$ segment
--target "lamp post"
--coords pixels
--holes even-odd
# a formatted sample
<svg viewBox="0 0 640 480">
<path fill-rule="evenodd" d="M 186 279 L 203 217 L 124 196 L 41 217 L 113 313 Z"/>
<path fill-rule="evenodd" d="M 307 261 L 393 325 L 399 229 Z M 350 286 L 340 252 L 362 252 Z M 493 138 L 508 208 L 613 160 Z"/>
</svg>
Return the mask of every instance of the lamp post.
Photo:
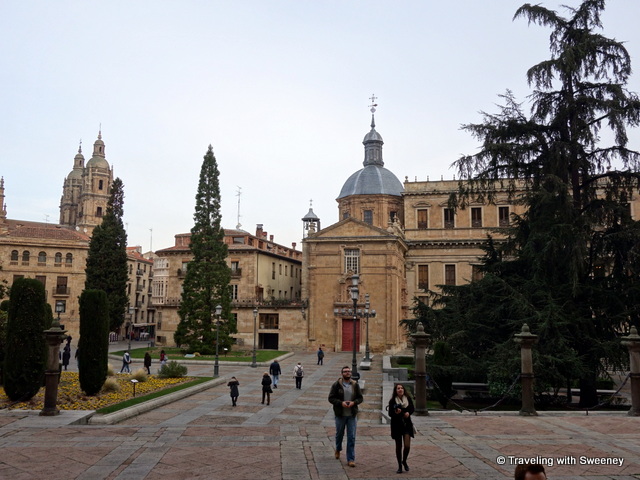
<svg viewBox="0 0 640 480">
<path fill-rule="evenodd" d="M 365 296 L 365 310 L 364 310 L 366 322 L 366 340 L 365 357 L 365 361 L 370 362 L 370 357 L 369 334 L 369 323 L 370 301 L 370 297 L 368 293 Z"/>
<path fill-rule="evenodd" d="M 253 340 L 252 365 L 251 363 L 251 368 L 257 368 L 256 355 L 256 343 L 257 327 L 257 323 L 258 309 L 256 306 L 253 310 L 254 327 Z"/>
<path fill-rule="evenodd" d="M 216 322 L 216 347 L 215 352 L 214 373 L 214 377 L 219 377 L 219 334 L 220 318 L 222 311 L 222 306 L 218 304 L 215 308 Z"/>
<path fill-rule="evenodd" d="M 357 325 L 358 315 L 357 308 L 357 304 L 359 297 L 359 290 L 358 286 L 359 280 L 359 275 L 355 273 L 352 277 L 352 284 L 350 288 L 350 294 L 353 301 L 353 344 L 352 367 L 352 378 L 357 382 L 360 376 L 357 370 L 357 361 L 356 357 L 357 345 L 356 331 Z"/>
</svg>

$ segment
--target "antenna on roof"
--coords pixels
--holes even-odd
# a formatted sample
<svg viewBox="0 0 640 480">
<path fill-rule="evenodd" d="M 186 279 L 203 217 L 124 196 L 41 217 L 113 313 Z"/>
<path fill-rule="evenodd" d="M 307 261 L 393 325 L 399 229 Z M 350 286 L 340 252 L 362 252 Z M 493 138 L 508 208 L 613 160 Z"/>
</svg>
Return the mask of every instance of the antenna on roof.
<svg viewBox="0 0 640 480">
<path fill-rule="evenodd" d="M 243 187 L 237 186 L 237 191 L 236 196 L 238 197 L 237 208 L 237 222 L 236 229 L 240 230 L 241 229 L 240 218 L 241 217 L 240 213 L 240 209 L 241 193 L 242 195 L 241 188 Z"/>
<path fill-rule="evenodd" d="M 149 229 L 150 233 L 150 251 L 153 251 L 152 245 L 153 237 L 153 229 L 151 228 Z"/>
</svg>

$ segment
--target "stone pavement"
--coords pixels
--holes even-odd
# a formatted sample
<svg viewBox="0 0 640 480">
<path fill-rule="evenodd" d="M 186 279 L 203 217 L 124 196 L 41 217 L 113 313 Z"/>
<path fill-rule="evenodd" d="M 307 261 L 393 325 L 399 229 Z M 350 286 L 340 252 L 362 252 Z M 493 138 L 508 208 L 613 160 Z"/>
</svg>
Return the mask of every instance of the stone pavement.
<svg viewBox="0 0 640 480">
<path fill-rule="evenodd" d="M 40 417 L 23 412 L 0 412 L 0 479 L 153 479 L 314 480 L 379 480 L 399 478 L 460 479 L 513 479 L 514 462 L 524 458 L 535 458 L 548 464 L 547 473 L 551 480 L 606 479 L 640 479 L 640 418 L 617 414 L 543 414 L 534 418 L 505 413 L 457 414 L 434 412 L 431 416 L 414 418 L 418 432 L 413 440 L 409 460 L 410 472 L 395 474 L 394 442 L 389 435 L 389 426 L 381 424 L 383 377 L 380 356 L 375 356 L 371 371 L 363 372 L 366 383 L 365 401 L 359 418 L 355 468 L 348 468 L 344 458 L 335 460 L 333 450 L 333 415 L 327 397 L 331 383 L 338 378 L 341 366 L 350 364 L 350 353 L 328 353 L 323 366 L 316 366 L 315 353 L 295 354 L 281 363 L 284 373 L 269 406 L 260 404 L 260 379 L 266 368 L 220 365 L 220 374 L 225 377 L 236 376 L 241 383 L 238 407 L 232 407 L 227 386 L 223 384 L 114 425 L 72 425 L 78 418 L 76 413 L 64 412 L 59 417 Z M 295 389 L 292 371 L 296 361 L 302 361 L 306 373 L 301 390 Z M 584 462 L 610 461 L 623 459 L 623 465 L 593 465 Z M 203 373 L 211 367 L 190 367 L 190 373 Z"/>
</svg>

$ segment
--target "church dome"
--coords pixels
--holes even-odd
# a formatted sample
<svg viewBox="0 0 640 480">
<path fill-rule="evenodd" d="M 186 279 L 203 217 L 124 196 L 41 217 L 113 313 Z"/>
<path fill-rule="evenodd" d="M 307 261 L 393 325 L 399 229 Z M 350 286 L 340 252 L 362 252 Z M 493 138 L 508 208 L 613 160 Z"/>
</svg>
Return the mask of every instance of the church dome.
<svg viewBox="0 0 640 480">
<path fill-rule="evenodd" d="M 84 164 L 85 159 L 81 152 L 80 148 L 74 159 L 74 167 L 67 177 L 68 180 L 75 179 L 81 180 L 82 176 Z"/>
<path fill-rule="evenodd" d="M 98 138 L 94 143 L 94 149 L 92 158 L 87 162 L 86 167 L 89 168 L 99 168 L 110 169 L 109 164 L 105 158 L 105 145 L 102 139 L 101 132 L 99 132 Z"/>
<path fill-rule="evenodd" d="M 365 149 L 365 158 L 363 163 L 364 167 L 350 176 L 344 184 L 338 197 L 339 199 L 353 195 L 371 195 L 382 194 L 387 195 L 400 196 L 404 190 L 403 185 L 393 173 L 384 167 L 384 163 L 382 159 L 382 149 L 383 141 L 381 136 L 375 129 L 375 122 L 372 114 L 371 131 L 364 137 L 363 142 Z"/>
</svg>

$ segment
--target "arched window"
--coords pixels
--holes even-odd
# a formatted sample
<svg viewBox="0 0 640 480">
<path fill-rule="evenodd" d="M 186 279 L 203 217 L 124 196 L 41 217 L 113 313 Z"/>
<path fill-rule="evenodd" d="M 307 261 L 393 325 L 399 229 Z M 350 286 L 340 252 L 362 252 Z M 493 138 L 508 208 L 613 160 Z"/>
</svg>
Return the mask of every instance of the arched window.
<svg viewBox="0 0 640 480">
<path fill-rule="evenodd" d="M 67 253 L 66 256 L 66 263 L 67 265 L 71 265 L 73 262 L 73 255 L 71 253 Z"/>
<path fill-rule="evenodd" d="M 56 252 L 54 259 L 55 257 L 54 262 L 57 264 L 61 264 L 62 262 L 62 254 L 60 252 Z"/>
<path fill-rule="evenodd" d="M 13 250 L 11 253 L 11 258 L 9 259 L 13 262 L 15 261 L 16 263 L 19 259 L 19 253 L 17 250 Z"/>
<path fill-rule="evenodd" d="M 42 251 L 38 253 L 38 263 L 46 263 L 47 259 L 47 257 L 46 252 Z"/>
<path fill-rule="evenodd" d="M 28 251 L 23 251 L 22 258 L 22 262 L 24 263 L 28 263 L 30 258 L 30 252 Z"/>
</svg>

